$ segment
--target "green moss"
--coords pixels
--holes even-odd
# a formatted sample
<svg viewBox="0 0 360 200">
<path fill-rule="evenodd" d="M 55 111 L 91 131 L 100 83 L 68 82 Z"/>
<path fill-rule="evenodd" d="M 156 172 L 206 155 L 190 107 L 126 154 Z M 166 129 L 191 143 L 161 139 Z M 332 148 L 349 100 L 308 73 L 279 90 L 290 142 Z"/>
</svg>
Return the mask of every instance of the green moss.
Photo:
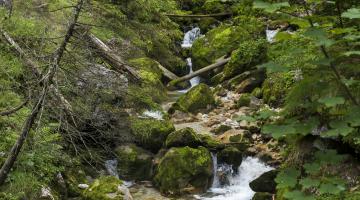
<svg viewBox="0 0 360 200">
<path fill-rule="evenodd" d="M 267 76 L 269 77 L 264 81 L 262 88 L 262 94 L 264 102 L 270 105 L 275 106 L 279 106 L 283 104 L 285 100 L 285 98 L 287 94 L 294 82 L 292 73 L 287 72 L 289 73 L 273 73 Z"/>
<path fill-rule="evenodd" d="M 170 148 L 171 147 L 180 147 L 184 146 L 195 147 L 200 146 L 202 142 L 196 133 L 192 128 L 187 127 L 187 128 L 182 129 L 169 134 L 166 140 L 166 147 Z"/>
<path fill-rule="evenodd" d="M 223 149 L 225 145 L 220 142 L 214 139 L 211 135 L 207 134 L 200 134 L 199 136 L 202 142 L 205 147 L 211 150 L 216 150 Z"/>
<path fill-rule="evenodd" d="M 271 200 L 273 199 L 273 195 L 269 193 L 263 192 L 256 192 L 253 198 L 251 199 L 254 200 Z"/>
<path fill-rule="evenodd" d="M 215 99 L 211 90 L 207 85 L 203 84 L 200 84 L 194 87 L 185 94 L 181 96 L 180 97 L 177 101 L 173 107 L 176 110 L 180 110 L 186 112 L 190 112 L 195 113 L 199 111 L 199 110 L 206 109 L 210 106 L 214 106 L 215 104 Z"/>
<path fill-rule="evenodd" d="M 94 181 L 90 186 L 90 187 L 83 192 L 83 198 L 86 200 L 123 200 L 123 196 L 119 190 L 118 192 L 118 186 L 122 184 L 122 181 L 112 176 L 105 176 L 95 180 Z"/>
<path fill-rule="evenodd" d="M 267 41 L 263 39 L 258 39 L 260 40 L 249 40 L 244 42 L 240 44 L 238 48 L 232 53 L 230 62 L 224 68 L 222 80 L 225 80 L 233 77 L 236 75 L 252 69 L 258 64 L 266 60 L 266 55 Z"/>
<path fill-rule="evenodd" d="M 257 98 L 262 98 L 262 92 L 261 88 L 258 87 L 254 89 L 251 94 L 252 95 Z"/>
<path fill-rule="evenodd" d="M 237 149 L 238 148 L 233 147 L 229 146 L 231 147 L 227 147 L 221 151 L 217 154 L 219 164 L 220 163 L 226 163 L 230 165 L 232 165 L 232 167 L 236 172 L 242 161 L 242 152 Z"/>
<path fill-rule="evenodd" d="M 131 128 L 132 132 L 140 146 L 153 152 L 157 152 L 163 145 L 164 144 L 167 137 L 171 132 L 175 131 L 174 125 L 169 121 L 165 120 L 146 119 L 132 118 L 131 121 Z"/>
<path fill-rule="evenodd" d="M 237 107 L 249 106 L 251 101 L 251 94 L 245 93 L 241 95 L 239 99 L 238 99 L 236 103 Z"/>
<path fill-rule="evenodd" d="M 64 179 L 66 184 L 67 192 L 69 197 L 76 197 L 80 195 L 81 195 L 82 191 L 78 186 L 80 184 L 85 184 L 89 181 L 87 181 L 85 172 L 78 167 L 73 167 L 75 168 L 66 168 L 64 174 Z"/>
<path fill-rule="evenodd" d="M 124 145 L 118 146 L 115 150 L 116 155 L 119 162 L 120 163 L 121 163 L 118 167 L 119 175 L 123 178 L 129 180 L 148 180 L 151 178 L 152 170 L 152 154 L 141 148 L 133 144 L 127 144 L 129 145 Z"/>
<path fill-rule="evenodd" d="M 221 124 L 220 126 L 216 128 L 213 132 L 218 135 L 221 134 L 222 134 L 227 131 L 231 129 L 232 129 L 231 126 Z"/>
<path fill-rule="evenodd" d="M 210 185 L 213 173 L 212 170 L 212 162 L 210 152 L 206 148 L 202 147 L 195 149 L 188 147 L 184 147 L 182 148 L 171 148 L 161 160 L 160 160 L 154 180 L 155 184 L 159 188 L 162 193 L 170 195 L 178 195 L 186 193 L 185 188 L 194 187 L 196 191 L 200 192 L 204 192 Z"/>
</svg>

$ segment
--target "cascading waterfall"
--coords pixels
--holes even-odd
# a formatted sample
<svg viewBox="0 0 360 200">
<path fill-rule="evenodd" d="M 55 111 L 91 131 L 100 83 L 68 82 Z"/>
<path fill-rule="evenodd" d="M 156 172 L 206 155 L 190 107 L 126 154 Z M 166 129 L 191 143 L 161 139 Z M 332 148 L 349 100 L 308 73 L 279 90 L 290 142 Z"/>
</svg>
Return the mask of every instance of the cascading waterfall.
<svg viewBox="0 0 360 200">
<path fill-rule="evenodd" d="M 281 29 L 271 30 L 267 29 L 266 32 L 266 37 L 268 42 L 273 43 L 275 40 L 275 38 L 277 34 L 280 30 Z"/>
<path fill-rule="evenodd" d="M 200 28 L 196 27 L 187 32 L 185 34 L 182 45 L 180 46 L 183 48 L 191 48 L 195 40 L 201 37 L 201 33 Z M 191 87 L 187 89 L 183 90 L 178 91 L 185 94 L 188 90 L 197 85 L 200 83 L 200 77 L 198 76 L 191 78 L 190 81 Z M 191 58 L 187 58 L 186 61 L 189 68 L 190 68 L 189 73 L 189 74 L 193 72 L 193 67 Z"/>
<path fill-rule="evenodd" d="M 249 157 L 243 159 L 242 163 L 238 170 L 238 174 L 229 173 L 228 176 L 229 184 L 225 186 L 221 186 L 219 179 L 219 171 L 224 170 L 223 167 L 227 168 L 227 166 L 218 165 L 216 155 L 213 154 L 214 174 L 215 175 L 213 184 L 208 193 L 200 196 L 195 196 L 195 198 L 202 200 L 251 200 L 255 193 L 249 186 L 249 183 L 264 173 L 273 169 L 272 167 L 266 165 L 257 158 Z"/>
<path fill-rule="evenodd" d="M 111 160 L 106 160 L 104 166 L 105 164 L 105 167 L 109 175 L 114 176 L 118 178 L 119 178 L 119 175 L 117 171 L 118 161 L 115 159 Z"/>
</svg>

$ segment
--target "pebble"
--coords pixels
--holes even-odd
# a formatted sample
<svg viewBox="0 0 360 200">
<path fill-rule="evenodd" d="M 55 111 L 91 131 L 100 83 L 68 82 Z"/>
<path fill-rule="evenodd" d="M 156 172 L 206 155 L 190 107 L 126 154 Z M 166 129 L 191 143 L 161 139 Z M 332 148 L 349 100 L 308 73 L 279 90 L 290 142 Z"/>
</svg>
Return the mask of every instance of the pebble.
<svg viewBox="0 0 360 200">
<path fill-rule="evenodd" d="M 85 184 L 80 184 L 79 183 L 78 188 L 82 189 L 86 189 L 89 188 L 89 185 Z"/>
</svg>

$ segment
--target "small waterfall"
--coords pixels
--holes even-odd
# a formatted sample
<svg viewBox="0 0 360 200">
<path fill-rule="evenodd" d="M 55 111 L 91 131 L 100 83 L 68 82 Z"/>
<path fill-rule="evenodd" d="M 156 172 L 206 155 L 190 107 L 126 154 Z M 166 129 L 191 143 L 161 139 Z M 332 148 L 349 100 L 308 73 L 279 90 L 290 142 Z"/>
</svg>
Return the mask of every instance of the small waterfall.
<svg viewBox="0 0 360 200">
<path fill-rule="evenodd" d="M 229 185 L 221 186 L 219 179 L 219 171 L 229 169 L 229 165 L 219 166 L 217 162 L 216 155 L 212 154 L 213 159 L 214 171 L 214 181 L 212 186 L 207 194 L 200 196 L 194 196 L 198 199 L 205 200 L 251 200 L 255 193 L 249 186 L 249 183 L 264 173 L 273 169 L 272 167 L 266 165 L 257 158 L 249 157 L 243 159 L 242 163 L 238 170 L 238 174 L 228 173 L 227 174 L 229 182 Z"/>
<path fill-rule="evenodd" d="M 183 38 L 182 48 L 191 48 L 195 40 L 201 36 L 200 28 L 196 27 L 185 33 L 184 40 Z M 198 76 L 191 78 L 190 81 L 191 87 L 187 89 L 183 90 L 179 90 L 179 92 L 184 93 L 186 93 L 188 90 L 197 85 L 200 83 L 200 77 Z M 189 74 L 194 72 L 191 58 L 187 58 L 186 61 L 189 68 L 190 68 L 189 73 Z"/>
<path fill-rule="evenodd" d="M 267 29 L 266 31 L 266 35 L 267 41 L 271 43 L 275 42 L 275 38 L 277 34 L 280 30 L 280 29 L 275 30 L 271 30 Z"/>
<path fill-rule="evenodd" d="M 201 36 L 200 28 L 198 27 L 194 27 L 196 28 L 192 28 L 190 31 L 186 32 L 184 37 L 183 42 L 181 46 L 183 48 L 191 48 L 194 41 Z"/>
<path fill-rule="evenodd" d="M 159 111 L 153 110 L 145 110 L 147 111 L 143 112 L 141 117 L 148 118 L 152 118 L 158 120 L 163 120 L 163 113 Z"/>
<path fill-rule="evenodd" d="M 106 160 L 105 163 L 105 167 L 109 175 L 114 176 L 118 178 L 119 178 L 119 175 L 117 171 L 118 161 L 115 159 L 111 160 Z"/>
</svg>

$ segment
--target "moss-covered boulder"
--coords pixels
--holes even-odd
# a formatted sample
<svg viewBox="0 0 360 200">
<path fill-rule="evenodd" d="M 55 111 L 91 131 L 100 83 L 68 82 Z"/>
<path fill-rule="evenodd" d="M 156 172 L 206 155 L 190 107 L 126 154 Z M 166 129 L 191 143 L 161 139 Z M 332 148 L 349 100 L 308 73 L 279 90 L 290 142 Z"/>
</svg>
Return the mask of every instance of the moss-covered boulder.
<svg viewBox="0 0 360 200">
<path fill-rule="evenodd" d="M 278 173 L 278 171 L 276 170 L 271 170 L 273 171 L 266 172 L 256 179 L 251 182 L 250 183 L 249 185 L 252 190 L 256 192 L 265 192 L 273 194 L 276 192 L 276 184 L 275 179 Z"/>
<path fill-rule="evenodd" d="M 245 106 L 249 106 L 251 101 L 251 96 L 252 98 L 251 94 L 245 93 L 243 94 L 239 97 L 239 98 L 236 103 L 236 106 L 239 108 Z"/>
<path fill-rule="evenodd" d="M 201 139 L 199 137 L 195 131 L 191 128 L 187 127 L 187 128 L 182 129 L 169 134 L 166 140 L 166 147 L 170 148 L 171 147 L 184 147 L 182 146 L 196 147 L 200 146 L 202 143 Z"/>
<path fill-rule="evenodd" d="M 211 150 L 217 151 L 218 150 L 224 149 L 225 147 L 225 145 L 213 138 L 211 135 L 207 134 L 200 134 L 199 137 L 200 137 L 202 142 L 202 146 L 203 146 Z"/>
<path fill-rule="evenodd" d="M 64 179 L 66 187 L 66 193 L 68 197 L 76 197 L 80 196 L 83 191 L 83 190 L 78 187 L 79 184 L 86 184 L 88 183 L 85 172 L 78 167 L 77 166 L 73 168 L 66 168 L 64 172 Z"/>
<path fill-rule="evenodd" d="M 170 110 L 179 110 L 184 112 L 188 112 L 195 113 L 201 110 L 204 110 L 210 107 L 215 106 L 215 99 L 211 90 L 206 84 L 199 84 L 191 89 L 185 94 L 181 96 L 180 97 Z"/>
<path fill-rule="evenodd" d="M 266 58 L 267 41 L 263 39 L 259 39 L 257 40 L 249 40 L 242 43 L 239 46 L 231 55 L 231 59 L 229 63 L 225 66 L 223 75 L 222 80 L 225 80 L 233 77 L 236 75 L 256 67 L 254 66 L 264 61 Z"/>
<path fill-rule="evenodd" d="M 139 145 L 140 146 L 146 149 L 156 153 L 163 145 L 165 142 L 167 137 L 171 132 L 175 131 L 175 128 L 172 122 L 165 120 L 145 119 L 135 118 L 135 117 L 131 119 L 131 129 L 136 141 Z"/>
<path fill-rule="evenodd" d="M 94 181 L 90 186 L 90 187 L 83 192 L 83 199 L 88 200 L 122 200 L 124 199 L 124 195 L 122 193 L 119 189 L 119 187 L 122 183 L 122 181 L 115 177 L 111 176 L 105 176 L 95 180 Z"/>
<path fill-rule="evenodd" d="M 227 147 L 221 151 L 217 154 L 218 162 L 221 163 L 225 163 L 231 165 L 232 165 L 233 170 L 236 172 L 238 171 L 238 168 L 242 162 L 242 153 L 239 149 L 229 146 L 231 147 Z"/>
<path fill-rule="evenodd" d="M 205 147 L 200 147 L 196 149 L 188 147 L 183 147 L 181 148 L 171 148 L 160 161 L 156 173 L 154 180 L 155 185 L 159 188 L 162 193 L 168 195 L 179 195 L 188 193 L 203 192 L 207 190 L 211 185 L 212 178 L 213 174 L 212 165 L 212 159 L 209 151 Z"/>
<path fill-rule="evenodd" d="M 150 180 L 152 173 L 152 162 L 153 154 L 133 144 L 125 144 L 120 146 L 116 147 L 115 152 L 119 163 L 118 168 L 119 175 L 123 178 L 129 180 Z"/>
<path fill-rule="evenodd" d="M 217 135 L 222 134 L 227 131 L 232 129 L 232 127 L 228 125 L 221 124 L 221 125 L 215 128 L 212 132 L 216 134 Z"/>
<path fill-rule="evenodd" d="M 271 200 L 273 199 L 273 195 L 269 193 L 262 192 L 258 192 L 253 196 L 252 200 Z"/>
</svg>

